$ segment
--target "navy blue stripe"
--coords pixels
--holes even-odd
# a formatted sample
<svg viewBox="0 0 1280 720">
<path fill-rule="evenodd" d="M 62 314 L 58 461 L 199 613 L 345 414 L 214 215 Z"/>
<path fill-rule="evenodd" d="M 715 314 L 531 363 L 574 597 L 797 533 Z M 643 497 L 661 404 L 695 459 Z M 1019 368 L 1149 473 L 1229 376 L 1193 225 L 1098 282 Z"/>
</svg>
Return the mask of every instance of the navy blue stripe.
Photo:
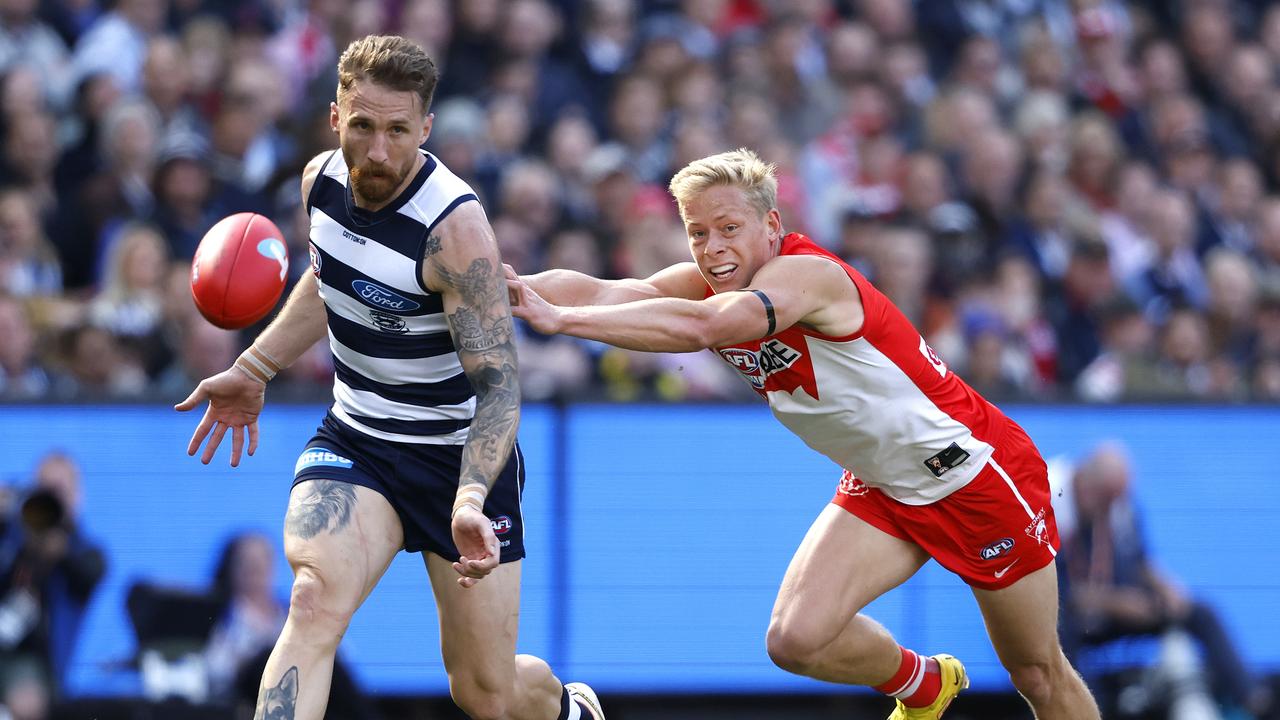
<svg viewBox="0 0 1280 720">
<path fill-rule="evenodd" d="M 372 357 L 390 359 L 411 359 L 433 357 L 456 352 L 449 331 L 425 334 L 411 334 L 382 331 L 358 324 L 327 308 L 329 329 L 338 342 L 359 353 Z"/>
<path fill-rule="evenodd" d="M 474 391 L 465 373 L 461 372 L 451 378 L 435 383 L 386 384 L 372 380 L 350 367 L 335 357 L 333 360 L 336 377 L 352 389 L 374 393 L 390 401 L 413 405 L 427 406 L 460 405 L 474 396 Z"/>
<path fill-rule="evenodd" d="M 325 176 L 325 172 L 328 168 L 333 159 L 339 150 L 332 150 L 325 159 L 315 180 L 314 179 L 306 199 L 305 207 L 309 215 L 311 210 L 314 206 L 315 199 L 317 195 L 317 187 L 323 187 L 319 180 Z"/>
<path fill-rule="evenodd" d="M 320 210 L 350 232 L 379 243 L 408 258 L 417 260 L 425 239 L 425 226 L 416 219 L 400 213 L 393 213 L 373 224 L 361 223 L 352 217 L 348 206 L 347 187 L 332 177 L 324 176 L 318 178 L 313 188 L 314 202 L 313 207 Z"/>
<path fill-rule="evenodd" d="M 472 200 L 479 202 L 476 195 L 468 193 L 453 200 L 436 218 L 427 229 L 423 236 L 424 247 L 418 252 L 415 276 L 421 288 L 427 292 L 434 292 L 423 283 L 424 274 L 425 250 L 425 243 L 434 229 L 459 206 L 464 203 Z"/>
<path fill-rule="evenodd" d="M 407 435 L 427 436 L 436 435 L 446 435 L 470 426 L 470 420 L 408 420 L 376 418 L 353 414 L 349 412 L 350 417 L 367 427 L 385 432 Z"/>
<path fill-rule="evenodd" d="M 313 242 L 321 257 L 320 279 L 326 288 L 338 291 L 350 296 L 367 307 L 396 315 L 417 316 L 436 314 L 443 312 L 443 297 L 436 293 L 422 294 L 395 289 L 391 292 L 418 305 L 415 309 L 406 305 L 399 308 L 389 307 L 385 304 L 377 304 L 366 298 L 357 288 L 358 280 L 385 290 L 390 290 L 387 285 L 336 258 Z M 383 299 L 390 296 L 383 294 Z"/>
</svg>

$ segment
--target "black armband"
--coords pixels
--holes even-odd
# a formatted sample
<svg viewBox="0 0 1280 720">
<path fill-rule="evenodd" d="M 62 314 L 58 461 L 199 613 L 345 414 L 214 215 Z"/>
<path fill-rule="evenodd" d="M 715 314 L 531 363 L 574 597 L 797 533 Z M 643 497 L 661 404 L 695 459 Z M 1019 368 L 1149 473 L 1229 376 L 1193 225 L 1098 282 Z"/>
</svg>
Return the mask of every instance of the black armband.
<svg viewBox="0 0 1280 720">
<path fill-rule="evenodd" d="M 765 336 L 770 336 L 774 334 L 776 329 L 776 318 L 774 308 L 768 296 L 762 291 L 757 289 L 749 290 L 754 294 L 763 302 L 768 322 L 768 330 Z"/>
</svg>

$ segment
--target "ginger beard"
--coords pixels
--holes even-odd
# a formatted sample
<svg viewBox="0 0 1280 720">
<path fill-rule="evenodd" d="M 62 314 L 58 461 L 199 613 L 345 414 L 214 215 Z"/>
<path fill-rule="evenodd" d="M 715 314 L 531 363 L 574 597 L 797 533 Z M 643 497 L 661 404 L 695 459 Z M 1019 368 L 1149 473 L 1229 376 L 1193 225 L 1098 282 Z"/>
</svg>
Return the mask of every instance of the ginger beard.
<svg viewBox="0 0 1280 720">
<path fill-rule="evenodd" d="M 378 205 L 389 201 L 412 170 L 416 158 L 411 156 L 402 168 L 396 169 L 388 165 L 367 163 L 362 166 L 355 166 L 348 152 L 343 150 L 344 159 L 348 165 L 353 192 L 368 204 Z"/>
</svg>

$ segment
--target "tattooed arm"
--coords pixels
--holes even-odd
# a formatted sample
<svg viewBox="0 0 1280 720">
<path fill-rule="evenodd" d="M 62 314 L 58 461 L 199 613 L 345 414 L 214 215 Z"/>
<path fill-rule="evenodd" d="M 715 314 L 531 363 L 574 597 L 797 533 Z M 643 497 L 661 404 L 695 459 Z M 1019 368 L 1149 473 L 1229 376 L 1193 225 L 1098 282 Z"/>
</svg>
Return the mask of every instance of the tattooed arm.
<svg viewBox="0 0 1280 720">
<path fill-rule="evenodd" d="M 503 270 L 493 233 L 478 202 L 461 204 L 433 232 L 426 244 L 423 277 L 425 287 L 442 294 L 444 309 L 460 362 L 476 393 L 476 408 L 462 456 L 457 500 L 454 507 L 453 534 L 462 556 L 455 568 L 463 576 L 459 582 L 468 588 L 498 565 L 496 535 L 481 512 L 485 497 L 510 456 L 514 446 L 520 411 L 520 392 L 510 310 Z"/>
</svg>

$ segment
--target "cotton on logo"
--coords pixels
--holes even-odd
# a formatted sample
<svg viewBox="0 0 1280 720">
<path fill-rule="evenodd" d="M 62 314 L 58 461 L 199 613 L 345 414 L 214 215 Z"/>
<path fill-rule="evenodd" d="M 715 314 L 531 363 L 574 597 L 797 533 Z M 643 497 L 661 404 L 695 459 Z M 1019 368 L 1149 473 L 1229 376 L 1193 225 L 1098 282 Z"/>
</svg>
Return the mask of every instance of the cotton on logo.
<svg viewBox="0 0 1280 720">
<path fill-rule="evenodd" d="M 919 349 L 921 353 L 934 369 L 938 372 L 940 376 L 945 378 L 947 371 L 947 367 L 932 348 L 928 345 L 922 336 L 920 342 Z"/>
</svg>

